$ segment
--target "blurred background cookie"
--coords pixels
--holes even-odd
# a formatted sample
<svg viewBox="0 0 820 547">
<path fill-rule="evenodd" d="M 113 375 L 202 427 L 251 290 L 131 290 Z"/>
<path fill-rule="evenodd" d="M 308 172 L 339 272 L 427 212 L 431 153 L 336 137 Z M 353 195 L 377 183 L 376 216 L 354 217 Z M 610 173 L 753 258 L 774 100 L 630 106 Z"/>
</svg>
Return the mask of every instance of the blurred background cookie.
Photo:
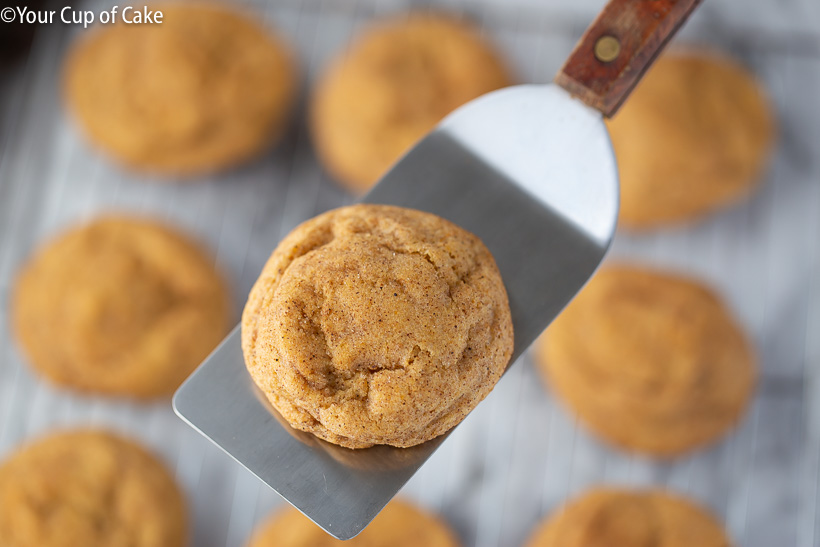
<svg viewBox="0 0 820 547">
<path fill-rule="evenodd" d="M 340 541 L 329 535 L 294 508 L 289 507 L 273 515 L 271 519 L 260 527 L 249 543 L 248 547 L 403 547 L 457 547 L 461 544 L 446 523 L 436 516 L 405 501 L 392 500 L 362 533 L 348 541 Z"/>
<path fill-rule="evenodd" d="M 0 465 L 0 545 L 7 547 L 184 547 L 187 535 L 187 517 L 182 495 L 170 474 L 157 459 L 133 442 L 101 431 L 78 430 L 53 434 L 25 446 Z"/>
<path fill-rule="evenodd" d="M 775 132 L 773 113 L 758 81 L 742 66 L 726 57 L 708 52 L 671 52 L 659 58 L 621 109 L 608 123 L 620 173 L 621 193 L 620 225 L 629 228 L 644 228 L 687 220 L 726 205 L 749 193 L 758 181 L 770 155 Z"/>
<path fill-rule="evenodd" d="M 66 63 L 65 76 L 65 93 L 68 105 L 85 132 L 96 145 L 131 167 L 141 170 L 171 175 L 189 175 L 214 171 L 236 165 L 262 152 L 283 132 L 295 94 L 296 82 L 293 59 L 281 41 L 247 15 L 227 7 L 179 3 L 157 6 L 164 16 L 161 24 L 116 24 L 95 29 L 75 45 Z"/>
<path fill-rule="evenodd" d="M 635 267 L 613 266 L 602 269 L 559 316 L 537 343 L 537 361 L 550 386 L 592 430 L 622 447 L 661 457 L 673 457 L 717 438 L 735 424 L 746 407 L 753 389 L 755 377 L 755 358 L 746 337 L 725 306 L 710 289 L 693 280 Z"/>
<path fill-rule="evenodd" d="M 509 70 L 495 49 L 469 25 L 444 15 L 413 14 L 381 22 L 369 29 L 351 45 L 350 49 L 332 63 L 317 86 L 312 101 L 311 122 L 313 138 L 320 160 L 332 175 L 354 192 L 365 192 L 409 148 L 453 109 L 479 96 L 512 83 Z"/>
<path fill-rule="evenodd" d="M 555 512 L 539 525 L 526 543 L 527 547 L 730 547 L 730 541 L 720 524 L 709 512 L 683 497 L 661 490 L 634 490 L 607 488 L 597 488 L 583 494 Z"/>
<path fill-rule="evenodd" d="M 348 448 L 364 448 L 378 443 L 407 448 L 437 437 L 458 424 L 493 388 L 505 370 L 513 351 L 513 331 L 506 291 L 492 255 L 478 237 L 435 215 L 406 208 L 362 204 L 331 210 L 298 226 L 278 245 L 250 293 L 242 318 L 242 348 L 249 374 L 282 416 L 294 427 Z"/>
<path fill-rule="evenodd" d="M 221 340 L 229 326 L 229 303 L 224 282 L 214 269 L 213 260 L 201 251 L 197 245 L 169 227 L 144 219 L 111 216 L 104 217 L 68 231 L 43 246 L 21 269 L 13 294 L 13 325 L 22 348 L 36 369 L 58 384 L 85 391 L 145 398 L 170 394 Z"/>
</svg>

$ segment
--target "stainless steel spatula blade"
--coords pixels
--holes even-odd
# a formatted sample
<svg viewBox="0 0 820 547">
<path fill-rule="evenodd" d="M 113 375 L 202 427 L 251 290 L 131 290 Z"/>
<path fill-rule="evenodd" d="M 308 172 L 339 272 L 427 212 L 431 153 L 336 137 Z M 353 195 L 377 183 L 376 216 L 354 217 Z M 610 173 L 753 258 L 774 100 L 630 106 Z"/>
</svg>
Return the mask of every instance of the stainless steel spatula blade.
<svg viewBox="0 0 820 547">
<path fill-rule="evenodd" d="M 557 79 L 561 86 L 516 86 L 488 94 L 456 110 L 406 154 L 365 198 L 364 202 L 397 205 L 435 213 L 478 235 L 494 255 L 509 295 L 515 334 L 514 362 L 589 279 L 605 254 L 614 233 L 618 207 L 618 182 L 615 162 L 601 111 L 611 114 L 671 33 L 699 0 L 656 0 L 651 3 L 628 0 L 612 0 L 584 37 Z M 358 451 L 342 448 L 289 428 L 258 393 L 245 369 L 238 327 L 179 389 L 173 402 L 176 413 L 333 536 L 343 540 L 355 536 L 368 524 L 445 439 L 446 435 L 410 449 L 379 446 Z M 632 36 L 624 43 L 624 57 L 593 62 L 592 53 L 602 36 L 611 40 L 613 36 Z M 585 98 L 583 102 L 570 96 L 564 87 Z"/>
<path fill-rule="evenodd" d="M 601 115 L 555 86 L 516 86 L 487 95 L 456 111 L 419 143 L 364 197 L 365 202 L 399 205 L 436 213 L 480 236 L 495 257 L 509 294 L 515 333 L 515 360 L 570 300 L 597 268 L 610 242 L 616 221 L 618 192 L 615 163 Z M 173 401 L 177 414 L 336 538 L 349 539 L 361 531 L 440 445 L 444 436 L 408 450 L 382 446 L 361 450 L 344 449 L 293 430 L 277 420 L 275 411 L 257 393 L 244 365 L 238 327 L 180 388 Z"/>
</svg>

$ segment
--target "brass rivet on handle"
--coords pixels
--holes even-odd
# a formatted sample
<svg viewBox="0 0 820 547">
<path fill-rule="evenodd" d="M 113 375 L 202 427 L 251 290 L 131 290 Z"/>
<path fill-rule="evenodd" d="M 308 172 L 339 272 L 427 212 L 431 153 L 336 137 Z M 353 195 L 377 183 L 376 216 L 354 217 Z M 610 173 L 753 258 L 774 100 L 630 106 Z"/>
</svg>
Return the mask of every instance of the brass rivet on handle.
<svg viewBox="0 0 820 547">
<path fill-rule="evenodd" d="M 611 62 L 617 58 L 621 49 L 620 42 L 614 36 L 601 36 L 596 42 L 594 48 L 595 57 L 602 62 Z"/>
</svg>

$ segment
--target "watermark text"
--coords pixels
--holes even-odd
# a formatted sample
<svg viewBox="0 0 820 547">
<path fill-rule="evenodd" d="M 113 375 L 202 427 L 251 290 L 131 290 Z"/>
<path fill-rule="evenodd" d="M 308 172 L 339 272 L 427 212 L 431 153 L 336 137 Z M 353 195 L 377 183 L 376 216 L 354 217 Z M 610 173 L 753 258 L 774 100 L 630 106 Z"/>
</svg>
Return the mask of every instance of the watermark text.
<svg viewBox="0 0 820 547">
<path fill-rule="evenodd" d="M 151 10 L 147 7 L 115 6 L 108 10 L 102 10 L 98 12 L 76 9 L 71 6 L 66 6 L 59 10 L 30 10 L 27 6 L 9 7 L 0 10 L 0 21 L 4 23 L 51 24 L 58 22 L 68 24 L 81 25 L 85 28 L 95 22 L 99 22 L 103 24 L 112 24 L 120 21 L 126 24 L 162 24 L 163 14 L 160 10 Z"/>
</svg>

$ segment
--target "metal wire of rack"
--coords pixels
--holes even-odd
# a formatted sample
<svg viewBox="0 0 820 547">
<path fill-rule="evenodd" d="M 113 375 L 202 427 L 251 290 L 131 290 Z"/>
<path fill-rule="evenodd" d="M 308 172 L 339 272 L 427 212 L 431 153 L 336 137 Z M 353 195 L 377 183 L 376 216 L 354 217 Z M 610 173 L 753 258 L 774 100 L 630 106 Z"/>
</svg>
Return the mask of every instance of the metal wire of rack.
<svg viewBox="0 0 820 547">
<path fill-rule="evenodd" d="M 658 463 L 618 451 L 598 441 L 544 390 L 527 356 L 513 366 L 490 397 L 476 409 L 402 492 L 446 517 L 467 546 L 520 546 L 538 519 L 584 488 L 601 483 L 665 486 L 699 500 L 720 515 L 738 546 L 820 546 L 817 512 L 820 489 L 820 260 L 820 112 L 815 101 L 820 88 L 820 34 L 761 31 L 750 41 L 748 29 L 696 14 L 678 42 L 706 43 L 729 51 L 750 65 L 767 85 L 781 122 L 781 142 L 765 182 L 756 194 L 742 203 L 693 225 L 640 236 L 619 233 L 612 254 L 617 259 L 647 262 L 698 275 L 719 290 L 747 328 L 759 351 L 761 376 L 756 397 L 745 419 L 727 438 L 708 449 L 670 463 Z M 63 111 L 59 91 L 61 58 L 77 29 L 45 26 L 38 34 L 21 76 L 11 84 L 6 118 L 0 121 L 0 304 L 0 458 L 24 440 L 56 427 L 87 423 L 111 427 L 140 438 L 165 458 L 188 494 L 193 518 L 192 546 L 242 546 L 255 524 L 282 502 L 270 490 L 174 417 L 167 402 L 147 405 L 74 395 L 41 382 L 25 364 L 14 345 L 7 310 L 16 270 L 34 246 L 63 227 L 102 211 L 118 210 L 147 213 L 181 226 L 211 244 L 218 265 L 233 281 L 236 314 L 265 259 L 280 238 L 303 219 L 353 200 L 324 174 L 314 158 L 304 122 L 304 103 L 285 141 L 272 152 L 241 169 L 189 184 L 167 184 L 127 172 L 87 146 Z M 449 1 L 435 5 L 467 13 L 506 51 L 522 81 L 547 82 L 589 21 L 585 15 L 565 11 Z M 402 11 L 406 3 L 374 0 L 289 0 L 274 3 L 256 0 L 248 4 L 289 39 L 301 59 L 307 90 L 329 57 L 337 53 L 373 17 Z"/>
</svg>

